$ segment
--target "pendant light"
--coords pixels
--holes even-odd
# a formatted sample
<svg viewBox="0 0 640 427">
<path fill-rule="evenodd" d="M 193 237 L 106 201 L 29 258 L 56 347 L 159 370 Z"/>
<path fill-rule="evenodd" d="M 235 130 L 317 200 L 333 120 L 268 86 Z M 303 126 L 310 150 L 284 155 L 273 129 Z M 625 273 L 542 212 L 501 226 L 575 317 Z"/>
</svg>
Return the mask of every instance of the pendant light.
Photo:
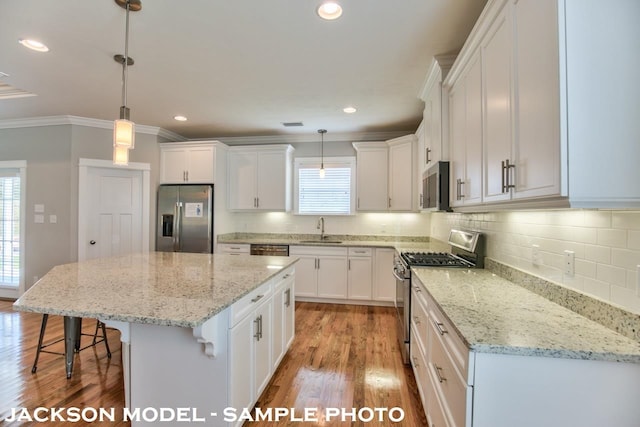
<svg viewBox="0 0 640 427">
<path fill-rule="evenodd" d="M 319 175 L 320 179 L 325 177 L 325 172 L 323 160 L 324 155 L 323 154 L 323 138 L 324 134 L 328 131 L 325 129 L 318 129 L 318 131 L 317 132 L 321 134 L 321 166 L 319 171 Z"/>
<path fill-rule="evenodd" d="M 122 65 L 122 103 L 120 110 L 119 119 L 114 121 L 113 146 L 113 162 L 117 165 L 127 165 L 129 157 L 129 150 L 134 148 L 135 144 L 135 126 L 134 122 L 130 121 L 130 109 L 126 106 L 127 100 L 127 76 L 128 66 L 133 65 L 135 61 L 128 56 L 129 28 L 129 11 L 138 11 L 142 8 L 140 0 L 114 0 L 118 5 L 126 10 L 125 47 L 124 55 L 118 54 L 114 56 L 114 60 Z"/>
</svg>

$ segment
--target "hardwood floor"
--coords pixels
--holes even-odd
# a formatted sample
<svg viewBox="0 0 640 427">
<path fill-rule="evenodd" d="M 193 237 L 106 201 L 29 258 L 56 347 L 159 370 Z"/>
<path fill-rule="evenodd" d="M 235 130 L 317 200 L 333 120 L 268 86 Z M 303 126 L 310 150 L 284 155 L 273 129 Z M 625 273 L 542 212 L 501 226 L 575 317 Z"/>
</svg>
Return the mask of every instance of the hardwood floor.
<svg viewBox="0 0 640 427">
<path fill-rule="evenodd" d="M 396 342 L 395 313 L 392 308 L 304 303 L 296 303 L 296 339 L 256 406 L 262 408 L 318 408 L 318 423 L 281 422 L 277 425 L 370 426 L 427 426 L 411 369 L 402 364 Z M 113 358 L 108 359 L 103 344 L 83 351 L 77 356 L 73 376 L 68 381 L 65 376 L 63 356 L 41 353 L 37 374 L 31 374 L 42 315 L 37 314 L 14 312 L 9 301 L 0 301 L 0 420 L 10 415 L 10 408 L 69 407 L 115 408 L 116 417 L 121 420 L 124 397 L 119 331 L 107 330 Z M 401 407 L 406 418 L 400 423 L 385 422 L 339 421 L 321 419 L 325 408 L 372 408 L 388 408 Z M 50 316 L 45 341 L 51 341 L 62 336 L 62 317 Z M 0 426 L 26 426 L 30 423 L 0 421 Z M 129 426 L 128 422 L 120 421 L 116 423 L 91 423 L 92 426 L 106 425 Z M 84 332 L 93 333 L 94 322 L 85 321 Z M 47 426 L 84 425 L 81 423 L 58 423 L 48 422 Z M 267 422 L 252 422 L 246 426 L 275 425 Z M 63 350 L 63 343 L 58 343 L 52 350 Z"/>
</svg>

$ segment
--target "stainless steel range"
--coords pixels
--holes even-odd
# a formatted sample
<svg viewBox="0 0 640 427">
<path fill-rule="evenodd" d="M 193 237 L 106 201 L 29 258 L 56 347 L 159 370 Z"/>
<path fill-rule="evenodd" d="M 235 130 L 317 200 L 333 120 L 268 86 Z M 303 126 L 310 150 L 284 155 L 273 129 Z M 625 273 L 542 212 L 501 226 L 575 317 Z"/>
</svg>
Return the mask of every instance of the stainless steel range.
<svg viewBox="0 0 640 427">
<path fill-rule="evenodd" d="M 411 267 L 448 268 L 483 268 L 484 254 L 482 238 L 482 234 L 477 232 L 451 229 L 448 242 L 451 247 L 451 252 L 402 252 L 395 258 L 393 273 L 396 278 L 396 290 L 395 303 L 398 319 L 398 335 L 404 363 L 409 365 L 411 304 Z"/>
</svg>

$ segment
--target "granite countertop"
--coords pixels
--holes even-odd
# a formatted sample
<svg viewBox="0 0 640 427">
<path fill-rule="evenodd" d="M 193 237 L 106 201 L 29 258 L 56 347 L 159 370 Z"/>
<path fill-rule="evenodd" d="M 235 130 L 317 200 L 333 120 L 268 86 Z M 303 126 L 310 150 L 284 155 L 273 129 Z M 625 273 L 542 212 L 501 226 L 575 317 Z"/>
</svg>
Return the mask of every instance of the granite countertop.
<svg viewBox="0 0 640 427">
<path fill-rule="evenodd" d="M 497 353 L 517 355 L 613 361 L 640 363 L 640 343 L 635 341 L 521 287 L 486 270 L 414 268 L 413 273 L 424 285 L 444 314 L 454 326 L 458 334 L 471 351 L 483 353 Z"/>
<path fill-rule="evenodd" d="M 14 303 L 14 310 L 139 323 L 186 327 L 198 326 L 274 276 L 282 269 L 298 261 L 296 257 L 245 256 L 160 252 L 119 257 L 103 258 L 56 266 L 44 276 Z"/>
<path fill-rule="evenodd" d="M 327 235 L 326 242 L 321 242 L 319 234 L 279 234 L 257 233 L 237 233 L 231 236 L 225 235 L 218 236 L 217 242 L 223 244 L 257 244 L 314 246 L 325 247 L 356 247 L 389 248 L 395 249 L 400 252 L 405 251 L 425 251 L 432 250 L 433 243 L 426 239 L 421 237 L 401 236 L 373 236 L 349 235 Z"/>
</svg>

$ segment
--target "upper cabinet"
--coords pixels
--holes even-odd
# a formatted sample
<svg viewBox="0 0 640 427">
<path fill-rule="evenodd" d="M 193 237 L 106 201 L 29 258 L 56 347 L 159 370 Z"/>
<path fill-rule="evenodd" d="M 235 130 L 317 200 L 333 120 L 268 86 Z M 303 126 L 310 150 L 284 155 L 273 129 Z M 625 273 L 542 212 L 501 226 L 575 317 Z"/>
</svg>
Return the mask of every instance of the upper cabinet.
<svg viewBox="0 0 640 427">
<path fill-rule="evenodd" d="M 230 210 L 240 210 L 289 211 L 291 207 L 291 198 L 292 154 L 294 150 L 291 145 L 266 145 L 262 146 L 238 146 L 229 148 L 228 161 L 228 183 L 229 187 L 228 196 L 228 205 Z"/>
<path fill-rule="evenodd" d="M 161 143 L 160 148 L 160 183 L 165 184 L 187 183 L 206 184 L 215 183 L 215 159 L 216 145 L 221 144 L 218 142 L 200 142 L 196 143 Z"/>
<path fill-rule="evenodd" d="M 640 27 L 629 17 L 640 16 L 640 2 L 616 2 L 615 6 L 596 0 L 575 1 L 557 0 L 490 0 L 443 84 L 448 93 L 449 136 L 452 177 L 451 183 L 452 205 L 458 207 L 474 205 L 473 209 L 505 207 L 640 207 L 640 169 L 634 164 L 640 153 L 640 123 L 636 117 L 640 107 L 640 81 L 633 75 L 640 65 L 640 51 L 634 44 L 640 37 Z M 605 52 L 607 57 L 618 58 L 621 66 L 613 68 L 603 59 Z M 480 193 L 476 194 L 474 176 L 480 170 Z M 478 76 L 480 83 L 480 109 L 475 95 Z M 480 111 L 480 122 L 474 123 L 474 115 Z M 478 157 L 477 143 L 482 148 Z"/>
<path fill-rule="evenodd" d="M 413 134 L 386 141 L 376 142 L 364 142 L 352 143 L 357 153 L 357 175 L 356 179 L 357 197 L 357 210 L 382 212 L 389 211 L 411 211 L 415 210 L 413 193 L 416 183 L 414 172 L 414 157 L 416 139 Z"/>
</svg>

